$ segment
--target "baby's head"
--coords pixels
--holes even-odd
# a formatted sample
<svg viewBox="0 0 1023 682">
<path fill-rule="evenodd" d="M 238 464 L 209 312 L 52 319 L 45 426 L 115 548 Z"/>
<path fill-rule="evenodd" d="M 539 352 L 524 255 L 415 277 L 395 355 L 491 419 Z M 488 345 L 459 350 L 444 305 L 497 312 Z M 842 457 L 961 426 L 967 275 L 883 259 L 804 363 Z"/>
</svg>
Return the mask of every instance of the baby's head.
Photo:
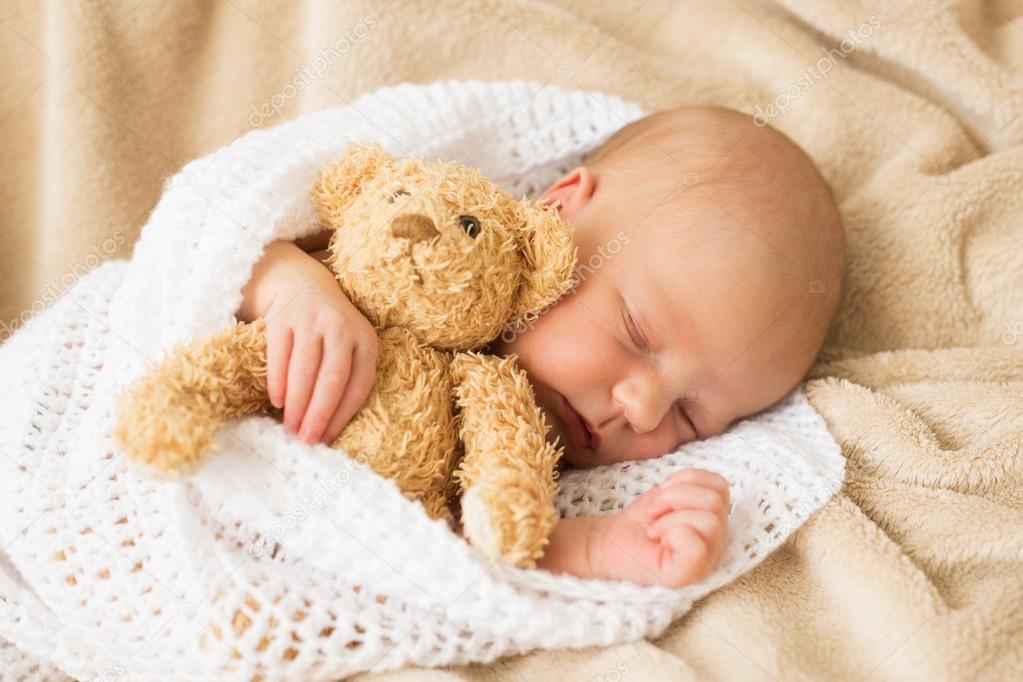
<svg viewBox="0 0 1023 682">
<path fill-rule="evenodd" d="M 571 465 L 586 466 L 662 455 L 684 442 L 721 433 L 736 420 L 769 407 L 798 384 L 820 350 L 839 304 L 844 258 L 844 233 L 830 190 L 805 153 L 777 130 L 756 126 L 750 117 L 718 107 L 683 107 L 651 115 L 623 128 L 544 192 L 573 227 L 579 258 L 579 285 L 525 329 L 503 335 L 490 348 L 499 354 L 515 353 L 530 379 L 538 400 Z"/>
</svg>

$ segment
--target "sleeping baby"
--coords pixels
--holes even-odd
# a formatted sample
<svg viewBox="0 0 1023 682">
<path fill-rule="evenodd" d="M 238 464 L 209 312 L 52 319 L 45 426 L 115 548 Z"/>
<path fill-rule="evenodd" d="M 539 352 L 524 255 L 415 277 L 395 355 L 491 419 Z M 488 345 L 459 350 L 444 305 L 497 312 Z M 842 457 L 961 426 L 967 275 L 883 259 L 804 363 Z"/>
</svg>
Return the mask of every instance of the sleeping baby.
<svg viewBox="0 0 1023 682">
<path fill-rule="evenodd" d="M 565 465 L 582 467 L 660 456 L 687 442 L 721 433 L 733 422 L 769 407 L 797 385 L 821 348 L 839 303 L 844 259 L 844 232 L 831 192 L 807 155 L 784 135 L 735 111 L 710 107 L 683 107 L 652 114 L 621 129 L 542 194 L 572 226 L 578 253 L 578 286 L 525 328 L 508 330 L 489 345 L 490 353 L 516 355 L 552 428 L 547 438 L 563 445 Z M 284 426 L 306 441 L 332 443 L 368 396 L 376 372 L 377 336 L 371 324 L 345 296 L 324 261 L 328 232 L 297 241 L 272 243 L 254 269 L 237 316 L 244 321 L 267 318 L 269 399 L 284 410 Z M 559 520 L 538 566 L 580 577 L 628 580 L 643 584 L 678 587 L 703 579 L 716 565 L 725 547 L 729 502 L 727 481 L 710 471 L 691 469 L 676 473 L 615 514 Z"/>
</svg>

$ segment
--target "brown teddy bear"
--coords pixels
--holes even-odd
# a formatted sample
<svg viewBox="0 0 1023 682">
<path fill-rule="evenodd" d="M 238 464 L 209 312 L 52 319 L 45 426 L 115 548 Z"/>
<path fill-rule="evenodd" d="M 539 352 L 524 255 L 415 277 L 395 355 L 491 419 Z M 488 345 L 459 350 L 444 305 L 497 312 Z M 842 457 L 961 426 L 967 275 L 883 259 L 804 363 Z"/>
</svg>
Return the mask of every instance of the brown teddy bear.
<svg viewBox="0 0 1023 682">
<path fill-rule="evenodd" d="M 380 342 L 375 385 L 361 409 L 333 444 L 394 480 L 408 497 L 421 501 L 430 516 L 450 520 L 448 502 L 461 489 L 464 535 L 488 556 L 528 568 L 535 565 L 558 518 L 553 502 L 560 445 L 546 443 L 547 426 L 525 375 L 512 356 L 501 358 L 476 352 L 508 327 L 533 319 L 574 285 L 575 254 L 570 229 L 553 207 L 515 199 L 473 169 L 454 164 L 394 158 L 375 144 L 349 145 L 341 159 L 321 172 L 312 192 L 324 226 L 332 231 L 328 262 L 346 295 L 376 327 Z M 230 419 L 255 414 L 279 414 L 267 398 L 265 322 L 242 323 L 174 350 L 123 394 L 114 435 L 132 460 L 163 475 L 180 476 L 207 453 L 216 431 Z"/>
</svg>

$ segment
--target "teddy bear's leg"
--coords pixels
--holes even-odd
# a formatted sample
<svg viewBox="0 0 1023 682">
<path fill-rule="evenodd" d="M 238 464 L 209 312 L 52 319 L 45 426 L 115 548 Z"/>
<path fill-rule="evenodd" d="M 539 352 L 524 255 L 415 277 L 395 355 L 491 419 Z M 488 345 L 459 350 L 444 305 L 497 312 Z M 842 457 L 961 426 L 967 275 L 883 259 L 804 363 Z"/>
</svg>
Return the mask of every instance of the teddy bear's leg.
<svg viewBox="0 0 1023 682">
<path fill-rule="evenodd" d="M 460 469 L 455 474 L 462 487 L 462 523 L 469 540 L 489 557 L 524 567 L 535 566 L 559 518 L 554 505 L 556 469 L 561 450 L 546 442 L 547 425 L 538 407 L 526 375 L 514 362 L 514 356 L 505 358 L 467 353 L 455 356 L 451 369 L 459 411 L 457 418 L 465 452 Z"/>
<path fill-rule="evenodd" d="M 270 404 L 267 396 L 265 322 L 259 320 L 251 324 L 239 323 L 208 337 L 192 341 L 174 350 L 129 387 L 120 399 L 117 419 L 113 434 L 129 457 L 151 473 L 174 476 L 182 475 L 206 453 L 217 430 L 232 418 L 269 411 Z"/>
<path fill-rule="evenodd" d="M 422 345 L 405 329 L 389 328 L 380 332 L 376 379 L 373 388 L 360 410 L 334 443 L 358 461 L 364 461 L 380 474 L 394 480 L 409 499 L 420 500 L 431 517 L 451 520 L 444 493 L 457 461 L 458 453 L 451 403 L 451 387 L 449 375 L 450 354 Z"/>
</svg>

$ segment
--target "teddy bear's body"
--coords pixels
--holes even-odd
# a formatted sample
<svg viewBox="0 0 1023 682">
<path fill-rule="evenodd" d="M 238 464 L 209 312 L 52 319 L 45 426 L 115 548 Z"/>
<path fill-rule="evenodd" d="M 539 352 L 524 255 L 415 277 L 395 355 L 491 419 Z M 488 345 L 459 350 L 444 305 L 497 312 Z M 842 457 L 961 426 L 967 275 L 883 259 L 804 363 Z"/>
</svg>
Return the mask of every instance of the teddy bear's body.
<svg viewBox="0 0 1023 682">
<path fill-rule="evenodd" d="M 346 295 L 377 328 L 380 342 L 375 384 L 364 404 L 334 444 L 394 480 L 407 496 L 421 501 L 431 517 L 449 519 L 448 502 L 461 491 L 462 519 L 467 537 L 488 556 L 530 567 L 538 559 L 557 518 L 553 503 L 559 447 L 546 442 L 547 427 L 525 375 L 512 357 L 502 358 L 474 352 L 510 326 L 536 316 L 573 286 L 574 254 L 570 231 L 553 208 L 514 200 L 475 171 L 458 165 L 394 159 L 375 145 L 351 145 L 341 160 L 322 173 L 313 192 L 325 227 L 333 230 L 328 261 Z M 265 322 L 241 323 L 171 352 L 156 371 L 141 378 L 124 397 L 115 434 L 132 458 L 163 473 L 179 472 L 205 455 L 217 430 L 230 418 L 276 412 L 267 399 Z"/>
</svg>

